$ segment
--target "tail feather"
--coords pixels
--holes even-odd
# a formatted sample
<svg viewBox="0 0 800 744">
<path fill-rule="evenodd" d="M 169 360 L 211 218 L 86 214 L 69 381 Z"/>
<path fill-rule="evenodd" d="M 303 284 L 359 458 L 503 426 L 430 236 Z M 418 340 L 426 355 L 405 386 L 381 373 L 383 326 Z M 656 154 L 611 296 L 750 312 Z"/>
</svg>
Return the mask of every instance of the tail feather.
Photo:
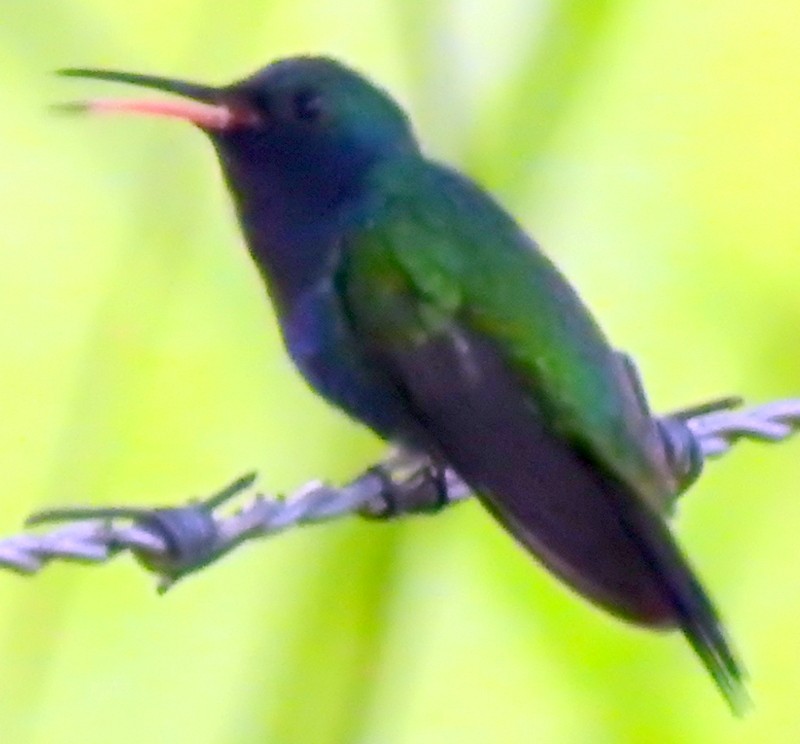
<svg viewBox="0 0 800 744">
<path fill-rule="evenodd" d="M 746 674 L 732 647 L 716 610 L 692 570 L 678 550 L 666 524 L 644 504 L 637 504 L 638 508 L 631 509 L 630 499 L 626 499 L 626 508 L 619 508 L 621 520 L 629 537 L 637 546 L 669 600 L 674 612 L 676 623 L 724 696 L 734 714 L 741 715 L 750 707 L 750 700 L 744 683 Z"/>
<path fill-rule="evenodd" d="M 743 671 L 723 631 L 719 617 L 673 537 L 662 515 L 589 455 L 553 431 L 547 419 L 490 342 L 463 333 L 455 340 L 444 337 L 393 356 L 390 360 L 423 436 L 415 435 L 417 444 L 451 464 L 474 490 L 486 507 L 529 552 L 586 598 L 626 620 L 649 627 L 679 627 L 736 714 L 747 708 Z"/>
</svg>

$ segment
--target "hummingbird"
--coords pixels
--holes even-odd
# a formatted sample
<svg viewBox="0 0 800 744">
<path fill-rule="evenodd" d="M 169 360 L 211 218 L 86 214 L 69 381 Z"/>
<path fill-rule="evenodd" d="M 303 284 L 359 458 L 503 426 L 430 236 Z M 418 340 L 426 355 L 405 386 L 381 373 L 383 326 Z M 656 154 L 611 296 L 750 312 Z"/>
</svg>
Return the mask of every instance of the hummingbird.
<svg viewBox="0 0 800 744">
<path fill-rule="evenodd" d="M 177 96 L 88 100 L 70 106 L 80 110 L 178 118 L 199 127 L 214 147 L 249 251 L 273 306 L 289 356 L 312 390 L 384 439 L 425 454 L 433 463 L 454 469 L 513 538 L 567 585 L 601 608 L 640 627 L 681 630 L 735 712 L 746 702 L 743 674 L 715 608 L 667 526 L 670 506 L 693 479 L 676 469 L 658 419 L 651 413 L 634 365 L 611 344 L 576 291 L 512 216 L 474 181 L 424 154 L 407 115 L 389 94 L 346 65 L 326 57 L 300 56 L 282 59 L 235 83 L 214 86 L 144 74 L 93 69 L 62 69 L 64 75 L 137 85 Z"/>
</svg>

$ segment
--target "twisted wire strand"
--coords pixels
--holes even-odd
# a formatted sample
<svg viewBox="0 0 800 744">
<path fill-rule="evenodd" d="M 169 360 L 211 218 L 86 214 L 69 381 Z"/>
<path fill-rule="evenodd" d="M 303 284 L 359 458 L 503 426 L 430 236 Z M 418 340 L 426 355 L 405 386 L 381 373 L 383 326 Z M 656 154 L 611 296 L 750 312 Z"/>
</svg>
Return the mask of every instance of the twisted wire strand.
<svg viewBox="0 0 800 744">
<path fill-rule="evenodd" d="M 53 560 L 103 564 L 122 552 L 131 552 L 143 567 L 159 576 L 158 590 L 164 592 L 177 580 L 212 563 L 249 540 L 268 537 L 296 527 L 356 515 L 379 520 L 417 513 L 430 513 L 470 497 L 470 491 L 454 472 L 437 470 L 428 460 L 397 450 L 344 486 L 335 488 L 318 481 L 309 482 L 285 498 L 261 495 L 254 489 L 256 474 L 246 474 L 207 499 L 178 506 L 148 509 L 119 507 L 103 508 L 80 507 L 48 510 L 32 515 L 27 526 L 56 522 L 63 523 L 44 532 L 27 532 L 0 540 L 0 567 L 24 574 L 35 574 Z M 800 399 L 786 399 L 737 410 L 730 409 L 739 402 L 733 398 L 660 418 L 676 452 L 687 458 L 700 453 L 702 460 L 724 456 L 741 438 L 774 443 L 788 438 L 800 428 Z M 229 502 L 237 497 L 245 503 L 231 511 Z M 249 499 L 240 499 L 249 491 Z"/>
</svg>

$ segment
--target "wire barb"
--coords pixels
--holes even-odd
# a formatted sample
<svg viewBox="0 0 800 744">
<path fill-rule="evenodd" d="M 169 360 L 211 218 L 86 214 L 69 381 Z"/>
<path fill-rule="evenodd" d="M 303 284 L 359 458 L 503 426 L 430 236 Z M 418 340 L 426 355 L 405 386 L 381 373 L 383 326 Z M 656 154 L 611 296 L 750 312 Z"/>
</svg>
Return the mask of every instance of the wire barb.
<svg viewBox="0 0 800 744">
<path fill-rule="evenodd" d="M 317 481 L 308 483 L 286 498 L 265 496 L 255 491 L 256 473 L 246 474 L 206 499 L 172 507 L 80 507 L 45 510 L 32 515 L 25 524 L 29 526 L 55 522 L 67 522 L 46 532 L 21 534 L 0 540 L 0 566 L 22 574 L 35 574 L 53 560 L 103 564 L 122 552 L 130 552 L 142 566 L 159 577 L 158 592 L 164 592 L 178 580 L 211 564 L 249 540 L 268 537 L 293 528 L 354 515 L 375 519 L 397 518 L 409 514 L 431 513 L 470 497 L 469 489 L 452 470 L 445 470 L 419 455 L 403 450 L 393 450 L 388 457 L 342 487 L 332 487 Z M 705 460 L 725 455 L 740 438 L 773 443 L 784 440 L 800 429 L 800 399 L 785 399 L 745 409 L 734 409 L 741 401 L 730 398 L 676 412 L 659 419 L 660 429 L 677 472 L 697 476 Z M 251 492 L 239 510 L 224 509 L 231 500 Z"/>
</svg>

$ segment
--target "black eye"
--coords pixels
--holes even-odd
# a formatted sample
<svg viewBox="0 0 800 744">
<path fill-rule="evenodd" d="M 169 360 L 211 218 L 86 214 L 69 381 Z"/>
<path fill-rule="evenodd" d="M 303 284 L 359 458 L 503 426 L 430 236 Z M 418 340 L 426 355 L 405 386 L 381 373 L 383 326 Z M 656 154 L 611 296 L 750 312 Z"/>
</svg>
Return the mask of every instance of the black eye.
<svg viewBox="0 0 800 744">
<path fill-rule="evenodd" d="M 295 119 L 309 123 L 313 123 L 319 120 L 324 113 L 324 103 L 320 94 L 313 90 L 309 89 L 304 89 L 294 94 L 292 98 L 292 113 Z"/>
</svg>

